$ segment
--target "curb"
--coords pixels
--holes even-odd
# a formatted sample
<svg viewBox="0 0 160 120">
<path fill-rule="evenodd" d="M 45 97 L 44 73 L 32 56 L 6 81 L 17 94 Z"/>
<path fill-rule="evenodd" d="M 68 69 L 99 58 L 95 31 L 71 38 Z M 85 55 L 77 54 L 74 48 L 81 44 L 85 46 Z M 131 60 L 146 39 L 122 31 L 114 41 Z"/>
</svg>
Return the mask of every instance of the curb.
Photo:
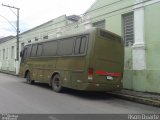
<svg viewBox="0 0 160 120">
<path fill-rule="evenodd" d="M 146 105 L 157 106 L 155 107 L 160 107 L 160 100 L 151 99 L 143 97 L 130 95 L 126 94 L 118 93 L 106 92 L 109 94 L 114 96 L 118 98 L 125 99 L 131 101 L 138 102 L 136 103 L 141 103 Z"/>
</svg>

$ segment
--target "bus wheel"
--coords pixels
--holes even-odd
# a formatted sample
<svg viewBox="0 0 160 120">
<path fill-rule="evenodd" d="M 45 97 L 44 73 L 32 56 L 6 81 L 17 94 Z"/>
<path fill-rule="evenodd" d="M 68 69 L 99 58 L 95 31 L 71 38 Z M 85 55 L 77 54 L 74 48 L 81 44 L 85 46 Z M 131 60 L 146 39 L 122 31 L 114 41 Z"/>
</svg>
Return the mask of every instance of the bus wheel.
<svg viewBox="0 0 160 120">
<path fill-rule="evenodd" d="M 52 79 L 52 89 L 56 92 L 62 92 L 63 88 L 61 84 L 60 77 L 57 73 Z"/>
<path fill-rule="evenodd" d="M 33 84 L 34 82 L 32 79 L 31 81 L 30 72 L 27 72 L 26 79 L 27 83 L 29 84 Z"/>
</svg>

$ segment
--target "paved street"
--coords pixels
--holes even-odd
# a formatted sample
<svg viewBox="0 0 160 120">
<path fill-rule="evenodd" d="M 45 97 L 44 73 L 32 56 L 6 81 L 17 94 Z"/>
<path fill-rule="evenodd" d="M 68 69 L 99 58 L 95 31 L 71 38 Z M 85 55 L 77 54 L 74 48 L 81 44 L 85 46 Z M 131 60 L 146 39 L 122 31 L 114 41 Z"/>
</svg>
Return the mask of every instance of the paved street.
<svg viewBox="0 0 160 120">
<path fill-rule="evenodd" d="M 61 113 L 61 114 L 68 113 L 99 113 L 103 114 L 110 113 L 117 113 L 115 114 L 122 113 L 158 113 L 160 110 L 160 108 L 144 105 L 115 98 L 104 93 L 91 93 L 81 92 L 70 90 L 68 90 L 64 93 L 57 93 L 53 92 L 49 86 L 44 84 L 37 83 L 34 85 L 30 85 L 25 82 L 25 79 L 14 76 L 1 73 L 0 74 L 0 113 L 24 113 L 28 114 L 30 113 L 35 114 L 39 114 L 46 113 L 44 114 Z"/>
</svg>

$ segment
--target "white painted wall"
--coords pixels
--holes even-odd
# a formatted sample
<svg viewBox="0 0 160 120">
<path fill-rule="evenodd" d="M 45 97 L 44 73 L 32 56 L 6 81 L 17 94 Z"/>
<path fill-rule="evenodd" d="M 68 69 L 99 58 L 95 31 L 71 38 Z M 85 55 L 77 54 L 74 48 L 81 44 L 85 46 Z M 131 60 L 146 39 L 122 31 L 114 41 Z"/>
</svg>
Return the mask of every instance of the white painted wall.
<svg viewBox="0 0 160 120">
<path fill-rule="evenodd" d="M 29 32 L 25 32 L 22 34 L 20 34 L 19 43 L 20 48 L 19 51 L 20 52 L 22 48 L 21 49 L 21 44 L 24 43 L 24 45 L 30 44 L 28 42 L 30 39 L 31 41 L 31 43 L 42 41 L 44 39 L 42 39 L 44 35 L 48 35 L 49 37 L 49 39 L 53 37 L 56 37 L 56 33 L 54 32 L 58 29 L 57 28 L 66 26 L 66 21 L 65 23 L 66 17 L 65 15 L 64 15 L 50 21 L 47 23 L 41 25 L 28 31 Z M 16 72 L 17 75 L 19 71 L 20 61 L 16 61 L 16 52 L 17 54 L 16 47 L 16 38 L 13 39 L 8 41 L 0 44 L 1 55 L 0 60 L 0 70 L 12 71 Z M 13 45 L 15 50 L 14 55 L 15 53 L 14 58 L 11 58 L 11 53 L 12 55 L 11 49 Z M 5 59 L 3 59 L 3 49 L 5 49 Z M 38 39 L 38 41 L 35 41 L 36 36 Z"/>
<path fill-rule="evenodd" d="M 135 38 L 134 40 L 135 42 L 133 46 L 131 47 L 133 48 L 132 53 L 133 69 L 136 70 L 141 70 L 146 69 L 146 65 L 145 50 L 145 45 L 144 30 L 144 4 L 140 4 L 134 7 L 134 38 Z M 136 0 L 136 4 L 138 2 L 144 1 L 142 0 Z"/>
<path fill-rule="evenodd" d="M 78 23 L 71 25 L 71 24 L 69 25 L 67 21 L 68 21 L 66 16 L 64 15 L 55 19 L 43 24 L 28 31 L 21 34 L 20 33 L 19 44 L 19 48 L 20 46 L 19 52 L 20 54 L 21 48 L 21 44 L 24 43 L 24 45 L 31 44 L 27 41 L 31 41 L 31 43 L 39 42 L 39 41 L 43 41 L 43 39 L 44 35 L 48 35 L 48 39 L 49 39 L 72 33 L 73 31 L 76 32 L 76 30 L 78 31 L 76 28 L 80 27 L 76 25 Z M 4 48 L 6 51 L 8 47 L 8 59 L 0 59 L 0 70 L 15 71 L 17 75 L 19 71 L 20 61 L 16 61 L 16 38 L 9 41 L 5 42 L 1 44 L 0 43 L 0 47 L 1 53 Z M 15 52 L 14 54 L 15 58 L 13 59 L 11 59 L 11 48 L 14 44 Z M 35 38 L 38 38 L 38 41 L 36 41 L 35 42 Z"/>
</svg>

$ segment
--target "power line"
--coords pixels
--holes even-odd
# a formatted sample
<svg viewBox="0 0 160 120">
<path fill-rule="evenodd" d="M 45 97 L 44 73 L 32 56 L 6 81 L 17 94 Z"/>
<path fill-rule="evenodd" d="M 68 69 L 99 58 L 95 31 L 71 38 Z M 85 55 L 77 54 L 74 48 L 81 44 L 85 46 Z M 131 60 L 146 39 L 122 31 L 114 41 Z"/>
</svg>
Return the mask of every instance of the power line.
<svg viewBox="0 0 160 120">
<path fill-rule="evenodd" d="M 100 7 L 89 11 L 85 13 L 79 15 L 85 16 L 84 15 L 86 14 L 94 11 L 105 7 L 108 6 L 110 6 L 122 1 L 123 1 L 125 0 L 121 0 L 114 2 Z M 63 21 L 62 21 L 55 23 L 55 24 L 65 21 L 64 19 Z M 50 27 L 50 25 L 46 26 L 44 28 Z M 15 11 L 11 11 L 13 12 Z M 39 30 L 38 28 L 37 30 Z M 28 31 L 30 31 L 29 29 Z M 14 14 L 15 14 L 16 13 L 14 13 Z M 54 25 L 54 24 L 53 23 L 53 25 Z M 40 26 L 41 26 L 41 25 L 40 24 Z M 34 28 L 33 27 L 33 29 L 34 29 Z M 26 32 L 27 32 L 27 31 L 26 30 Z M 24 31 L 24 33 L 25 33 L 25 32 Z M 23 33 L 22 32 L 22 34 L 23 34 Z"/>
<path fill-rule="evenodd" d="M 16 28 L 17 32 L 17 37 L 16 35 L 17 39 L 17 51 L 16 58 L 17 64 L 18 66 L 19 56 L 19 12 L 20 8 L 14 7 L 15 6 L 6 5 L 2 3 L 2 6 L 9 7 L 7 8 L 12 8 L 17 10 L 17 14 L 16 14 L 13 12 L 16 16 L 17 18 L 17 30 Z M 17 70 L 16 73 L 18 74 Z"/>
<path fill-rule="evenodd" d="M 79 15 L 85 15 L 86 14 L 102 8 L 107 7 L 107 6 L 110 6 L 115 4 L 119 2 L 120 2 L 125 0 L 121 0 L 105 5 L 98 8 L 91 10 Z M 12 25 L 13 28 L 13 25 L 6 18 L 7 22 Z M 10 8 L 11 11 L 16 15 L 16 13 Z M 55 23 L 56 24 L 64 21 L 57 22 L 57 23 Z M 44 28 L 50 27 L 50 26 L 46 26 Z M 14 26 L 14 29 L 16 29 L 16 27 Z M 12 8 L 14 8 L 13 6 Z M 65 21 L 65 20 L 64 20 Z M 33 28 L 34 29 L 34 28 Z M 38 29 L 37 29 L 38 30 Z M 27 31 L 26 32 L 27 32 Z M 25 32 L 24 32 L 25 33 Z M 23 33 L 22 34 L 23 34 Z"/>
<path fill-rule="evenodd" d="M 44 34 L 45 32 L 51 32 L 58 29 L 58 28 L 65 28 L 70 26 L 57 27 L 57 28 L 54 28 L 49 30 L 43 31 Z M 123 14 L 127 12 L 131 12 L 132 10 L 129 10 L 124 12 L 121 12 L 114 15 L 110 15 L 111 16 L 105 17 L 105 18 L 109 18 L 114 16 L 116 16 L 120 14 Z M 30 40 L 36 37 L 28 37 L 27 39 L 23 39 L 23 40 L 29 40 L 30 39 Z M 35 34 L 30 34 L 30 36 L 35 35 Z M 72 26 L 74 26 L 74 25 L 70 25 L 71 28 Z M 38 38 L 38 39 L 42 39 L 42 38 Z M 39 32 L 36 32 L 39 33 Z M 76 24 L 75 24 L 76 25 Z M 36 36 L 37 37 L 37 36 Z"/>
<path fill-rule="evenodd" d="M 94 11 L 105 7 L 110 6 L 122 1 L 126 1 L 124 0 L 121 0 L 114 2 L 100 7 L 89 11 L 85 13 L 79 15 L 82 16 L 80 15 L 84 16 L 86 14 Z M 49 26 L 45 26 L 44 28 L 50 27 L 50 24 Z M 55 23 L 56 24 L 61 22 L 62 21 Z M 65 20 L 64 19 L 64 21 L 65 21 Z M 54 24 L 53 23 L 53 25 L 54 25 Z"/>
<path fill-rule="evenodd" d="M 16 27 L 12 24 L 11 23 L 7 18 L 1 15 L 0 16 L 4 19 L 16 30 Z"/>
<path fill-rule="evenodd" d="M 107 18 L 115 16 L 123 13 L 134 11 L 132 10 L 134 9 L 131 9 L 127 11 L 123 12 L 119 12 L 119 11 L 123 11 L 122 10 L 130 8 L 138 5 L 144 3 L 151 1 L 152 0 L 147 0 L 131 5 L 125 7 L 115 10 L 102 14 L 91 18 L 90 20 L 100 17 L 105 15 L 109 15 L 111 16 L 105 17 L 103 18 Z M 69 25 L 55 28 L 43 31 L 42 33 L 48 32 L 59 29 L 59 28 L 63 28 L 70 27 L 80 24 L 81 22 L 77 23 L 73 23 Z M 30 34 L 31 36 L 34 35 L 39 34 L 39 32 L 38 32 L 34 34 Z M 118 12 L 120 13 L 113 15 L 111 15 L 110 14 Z M 101 6 L 103 7 L 97 8 L 98 9 L 102 8 L 105 6 Z M 45 28 L 49 27 L 51 26 L 47 26 Z M 60 23 L 58 22 L 54 24 Z M 32 37 L 29 38 L 32 39 Z M 124 0 L 119 0 L 122 1 Z M 109 5 L 104 5 L 107 6 Z M 64 21 L 59 21 L 62 22 Z M 118 0 L 117 2 L 119 2 Z M 33 38 L 35 38 L 34 36 Z M 41 39 L 40 37 L 39 39 Z M 113 3 L 112 4 L 113 6 Z"/>
<path fill-rule="evenodd" d="M 14 14 L 17 16 L 17 15 L 9 6 L 9 8 L 12 12 Z"/>
<path fill-rule="evenodd" d="M 120 1 L 113 2 L 109 4 L 102 6 L 98 8 L 96 8 L 92 10 L 90 10 L 86 12 L 83 14 L 80 15 L 85 15 L 86 14 L 94 11 L 105 7 L 113 5 L 122 1 L 125 1 L 123 0 L 118 0 Z"/>
<path fill-rule="evenodd" d="M 90 18 L 90 20 L 97 18 L 102 16 L 107 15 L 121 11 L 125 9 L 133 7 L 143 3 L 145 3 L 149 1 L 153 1 L 151 0 L 147 0 L 131 5 L 121 8 L 108 12 L 94 17 Z M 77 24 L 77 25 L 83 22 L 78 22 L 80 23 L 73 23 L 67 26 L 64 26 L 55 28 L 48 30 L 43 31 L 43 33 L 53 31 L 51 30 L 55 30 L 61 28 L 69 27 L 70 26 L 71 27 Z M 47 27 L 43 27 L 46 28 L 51 26 L 45 26 Z M 119 14 L 124 13 L 126 12 L 122 12 Z M 36 35 L 34 34 L 29 34 L 32 35 Z M 134 9 L 129 10 L 131 11 Z M 113 15 L 110 16 L 113 17 Z M 122 1 L 124 0 L 120 0 Z M 108 16 L 107 18 L 109 18 Z M 113 3 L 112 2 L 112 4 L 113 4 Z M 106 18 L 106 17 L 105 16 L 105 18 Z M 65 20 L 64 19 L 64 21 L 65 21 Z"/>
<path fill-rule="evenodd" d="M 129 8 L 136 6 L 140 4 L 145 3 L 153 0 L 146 0 L 135 4 L 124 7 L 116 10 L 114 10 L 110 12 L 106 13 L 93 17 L 92 18 L 92 19 L 100 17 L 104 15 L 106 15 L 119 11 Z"/>
</svg>

